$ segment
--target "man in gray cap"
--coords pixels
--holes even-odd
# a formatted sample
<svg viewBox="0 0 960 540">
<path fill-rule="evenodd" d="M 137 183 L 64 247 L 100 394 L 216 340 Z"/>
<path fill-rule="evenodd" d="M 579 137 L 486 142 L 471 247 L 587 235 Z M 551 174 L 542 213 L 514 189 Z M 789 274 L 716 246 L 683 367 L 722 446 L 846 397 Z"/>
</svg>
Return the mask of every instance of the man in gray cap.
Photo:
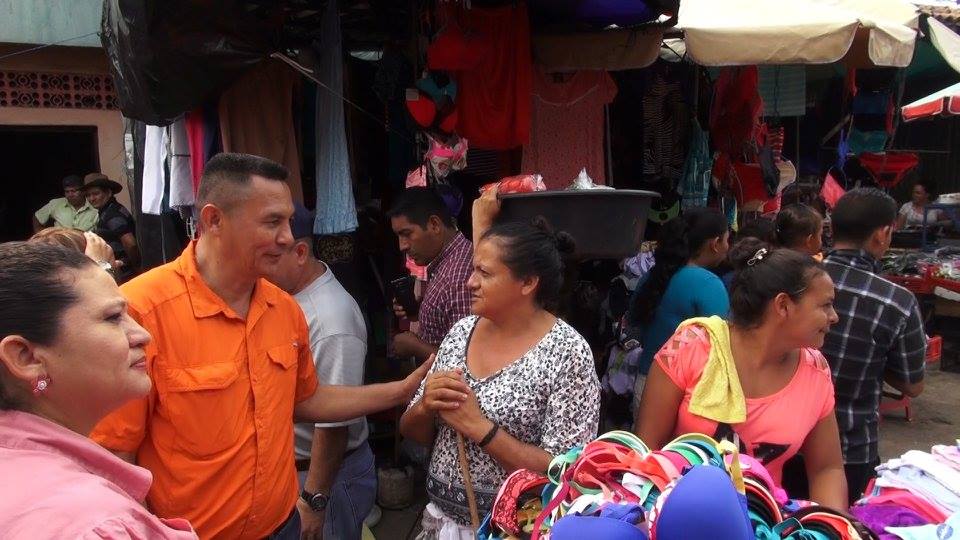
<svg viewBox="0 0 960 540">
<path fill-rule="evenodd" d="M 297 505 L 302 520 L 302 538 L 361 538 L 363 519 L 371 511 L 376 497 L 377 481 L 373 454 L 367 442 L 368 429 L 365 418 L 357 418 L 346 422 L 295 425 L 295 450 L 303 493 Z M 275 267 L 268 279 L 293 296 L 305 314 L 318 378 L 322 384 L 359 386 L 363 384 L 367 344 L 367 330 L 363 315 L 356 301 L 344 288 L 326 265 L 315 257 L 313 249 L 313 232 L 314 214 L 297 202 L 291 224 L 294 242 Z"/>
<path fill-rule="evenodd" d="M 56 198 L 51 200 L 34 214 L 33 228 L 35 233 L 53 222 L 53 226 L 78 230 L 84 232 L 90 231 L 95 227 L 98 217 L 98 211 L 92 204 L 88 202 L 84 193 L 82 179 L 76 175 L 69 175 L 62 180 L 62 185 L 64 197 Z"/>
</svg>

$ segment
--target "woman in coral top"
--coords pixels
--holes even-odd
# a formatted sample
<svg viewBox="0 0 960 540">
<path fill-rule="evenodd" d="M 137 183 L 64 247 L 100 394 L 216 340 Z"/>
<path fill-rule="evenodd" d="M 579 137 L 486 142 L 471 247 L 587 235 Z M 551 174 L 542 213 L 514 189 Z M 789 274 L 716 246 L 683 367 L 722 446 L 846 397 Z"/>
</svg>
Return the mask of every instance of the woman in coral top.
<svg viewBox="0 0 960 540">
<path fill-rule="evenodd" d="M 662 446 L 678 434 L 697 432 L 739 442 L 742 449 L 765 465 L 778 485 L 782 480 L 783 464 L 799 452 L 804 456 L 811 500 L 843 511 L 847 505 L 847 493 L 837 425 L 834 413 L 834 393 L 829 366 L 817 348 L 821 346 L 827 331 L 839 319 L 833 307 L 834 284 L 818 262 L 808 256 L 788 249 L 775 249 L 752 237 L 737 244 L 729 254 L 735 269 L 730 295 L 731 309 L 729 323 L 717 317 L 687 320 L 656 355 L 638 410 L 635 432 L 654 449 Z"/>
<path fill-rule="evenodd" d="M 126 303 L 112 277 L 79 250 L 37 243 L 12 242 L 0 245 L 0 479 L 0 536 L 8 540 L 77 538 L 90 539 L 194 539 L 198 538 L 185 519 L 160 520 L 141 504 L 153 480 L 148 470 L 124 462 L 86 437 L 100 419 L 129 400 L 146 394 L 152 385 L 145 369 L 145 347 L 151 336 L 127 314 Z"/>
</svg>

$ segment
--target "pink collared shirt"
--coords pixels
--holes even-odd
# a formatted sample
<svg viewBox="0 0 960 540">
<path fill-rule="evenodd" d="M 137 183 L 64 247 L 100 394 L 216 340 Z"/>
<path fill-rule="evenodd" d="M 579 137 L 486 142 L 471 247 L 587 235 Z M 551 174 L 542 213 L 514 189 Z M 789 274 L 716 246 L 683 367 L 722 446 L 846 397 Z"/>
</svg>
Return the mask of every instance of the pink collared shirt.
<svg viewBox="0 0 960 540">
<path fill-rule="evenodd" d="M 159 519 L 142 506 L 142 502 L 152 482 L 152 476 L 147 470 L 125 462 L 85 437 L 33 414 L 15 411 L 0 411 L 0 536 L 7 540 L 33 540 L 69 538 L 90 539 L 156 539 L 185 540 L 197 538 L 189 523 L 182 519 Z"/>
</svg>

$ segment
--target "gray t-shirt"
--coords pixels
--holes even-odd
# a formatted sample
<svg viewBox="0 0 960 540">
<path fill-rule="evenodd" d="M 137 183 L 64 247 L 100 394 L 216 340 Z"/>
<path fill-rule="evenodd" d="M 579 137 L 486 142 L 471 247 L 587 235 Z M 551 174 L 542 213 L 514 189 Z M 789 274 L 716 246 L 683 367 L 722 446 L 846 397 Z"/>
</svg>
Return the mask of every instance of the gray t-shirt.
<svg viewBox="0 0 960 540">
<path fill-rule="evenodd" d="M 363 384 L 367 344 L 367 334 L 365 321 L 359 307 L 354 299 L 342 286 L 328 267 L 327 271 L 294 297 L 304 313 L 308 325 L 311 350 L 313 354 L 318 378 L 322 384 L 359 386 Z M 362 417 L 344 422 L 312 424 L 304 423 L 295 424 L 295 449 L 297 458 L 310 458 L 314 427 L 323 428 L 349 426 L 347 450 L 355 449 L 367 440 L 368 430 L 366 419 Z"/>
</svg>

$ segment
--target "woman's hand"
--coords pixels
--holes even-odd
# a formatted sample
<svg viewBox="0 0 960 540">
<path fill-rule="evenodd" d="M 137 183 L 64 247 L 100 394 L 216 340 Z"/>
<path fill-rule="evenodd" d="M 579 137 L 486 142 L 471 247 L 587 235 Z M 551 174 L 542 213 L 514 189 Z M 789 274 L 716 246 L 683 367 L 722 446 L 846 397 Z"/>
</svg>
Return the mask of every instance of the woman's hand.
<svg viewBox="0 0 960 540">
<path fill-rule="evenodd" d="M 500 212 L 501 202 L 498 196 L 499 185 L 498 184 L 491 187 L 482 193 L 480 197 L 473 202 L 472 210 L 473 236 L 475 245 L 486 231 L 492 227 L 495 219 Z"/>
<path fill-rule="evenodd" d="M 453 429 L 475 442 L 479 442 L 489 431 L 494 424 L 485 417 L 479 405 L 476 395 L 466 384 L 461 382 L 465 388 L 466 397 L 458 407 L 440 411 L 440 418 Z"/>
<path fill-rule="evenodd" d="M 115 268 L 118 266 L 113 249 L 106 242 L 103 238 L 92 232 L 85 232 L 84 236 L 86 240 L 86 244 L 85 255 L 98 263 L 106 262 Z"/>
<path fill-rule="evenodd" d="M 472 395 L 469 388 L 462 379 L 461 371 L 441 371 L 430 375 L 427 379 L 422 400 L 423 407 L 431 413 L 435 413 L 459 408 L 468 399 L 468 395 Z"/>
</svg>

